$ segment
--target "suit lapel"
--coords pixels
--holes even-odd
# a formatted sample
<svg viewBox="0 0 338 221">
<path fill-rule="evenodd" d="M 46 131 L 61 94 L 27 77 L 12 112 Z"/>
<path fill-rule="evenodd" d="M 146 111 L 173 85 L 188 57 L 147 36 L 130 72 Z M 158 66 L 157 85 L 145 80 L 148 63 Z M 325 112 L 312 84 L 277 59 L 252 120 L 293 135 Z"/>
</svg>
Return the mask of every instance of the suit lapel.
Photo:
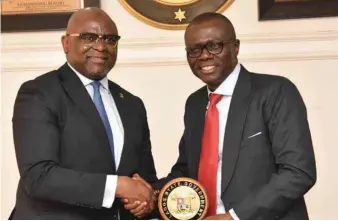
<svg viewBox="0 0 338 221">
<path fill-rule="evenodd" d="M 130 137 L 131 134 L 132 136 L 133 123 L 130 119 L 130 111 L 133 109 L 127 105 L 131 103 L 126 99 L 128 99 L 123 92 L 119 86 L 110 81 L 109 82 L 109 88 L 114 99 L 114 101 L 118 110 L 124 130 L 124 142 L 121 157 L 119 166 L 117 169 L 117 174 L 125 174 L 125 173 L 124 169 L 129 168 L 123 164 L 127 163 L 128 165 L 128 160 L 123 158 L 129 157 L 128 156 L 127 157 L 129 149 L 131 145 L 129 145 Z"/>
<path fill-rule="evenodd" d="M 201 151 L 201 146 L 203 134 L 205 119 L 206 109 L 208 102 L 208 94 L 206 86 L 199 91 L 193 106 L 192 109 L 194 112 L 192 119 L 194 123 L 193 124 L 193 128 L 191 136 L 192 138 L 193 145 L 192 145 L 194 149 L 191 152 L 192 165 L 191 169 L 192 173 L 192 178 L 197 179 L 198 179 L 198 173 L 199 163 Z"/>
<path fill-rule="evenodd" d="M 81 81 L 71 69 L 65 64 L 59 69 L 61 72 L 60 78 L 64 89 L 71 99 L 84 115 L 92 127 L 94 135 L 96 135 L 102 149 L 102 150 L 106 152 L 107 159 L 109 159 L 112 163 L 112 167 L 115 172 L 115 166 L 113 163 L 111 152 L 107 135 L 102 121 L 93 102 L 84 86 Z"/>
<path fill-rule="evenodd" d="M 251 100 L 254 88 L 251 81 L 250 73 L 242 66 L 237 83 L 235 87 L 231 102 L 229 111 L 227 121 L 224 138 L 223 152 L 222 161 L 222 172 L 221 189 L 223 194 L 228 185 L 234 172 L 237 160 L 241 142 L 242 136 L 243 131 L 247 113 Z"/>
</svg>

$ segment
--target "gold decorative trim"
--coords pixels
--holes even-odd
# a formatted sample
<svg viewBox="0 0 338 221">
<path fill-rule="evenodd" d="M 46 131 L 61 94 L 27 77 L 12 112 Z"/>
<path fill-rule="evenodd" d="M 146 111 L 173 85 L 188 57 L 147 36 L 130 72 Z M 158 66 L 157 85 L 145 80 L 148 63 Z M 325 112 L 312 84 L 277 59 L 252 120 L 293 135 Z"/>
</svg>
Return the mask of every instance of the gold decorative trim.
<svg viewBox="0 0 338 221">
<path fill-rule="evenodd" d="M 164 0 L 154 0 L 154 1 L 159 3 L 163 5 L 172 6 L 183 6 L 192 4 L 197 2 L 199 0 L 190 0 L 189 2 L 183 3 L 170 3 Z"/>
</svg>

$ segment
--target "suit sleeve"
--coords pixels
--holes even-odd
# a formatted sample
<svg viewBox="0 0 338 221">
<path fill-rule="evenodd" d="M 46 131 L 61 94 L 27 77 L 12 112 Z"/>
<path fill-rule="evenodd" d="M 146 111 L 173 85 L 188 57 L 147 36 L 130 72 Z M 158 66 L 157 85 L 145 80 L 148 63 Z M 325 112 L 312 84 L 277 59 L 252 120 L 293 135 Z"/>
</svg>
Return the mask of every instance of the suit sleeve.
<svg viewBox="0 0 338 221">
<path fill-rule="evenodd" d="M 140 176 L 144 179 L 151 185 L 152 185 L 158 181 L 158 179 L 156 173 L 156 169 L 154 163 L 154 161 L 151 148 L 150 133 L 147 119 L 147 115 L 146 110 L 144 104 L 141 99 L 138 98 L 138 106 L 140 107 L 139 116 L 142 123 L 142 138 L 140 160 L 140 165 L 139 172 Z M 156 219 L 160 219 L 160 215 L 158 211 L 156 210 L 151 213 L 145 217 L 141 218 L 144 220 Z"/>
<path fill-rule="evenodd" d="M 141 99 L 139 99 L 140 105 L 140 116 L 139 114 L 142 124 L 142 134 L 141 153 L 140 160 L 141 164 L 140 171 L 140 176 L 144 178 L 149 184 L 153 183 L 157 181 L 157 177 L 151 148 L 150 133 L 147 119 L 147 115 L 145 107 Z"/>
<path fill-rule="evenodd" d="M 106 175 L 102 174 L 88 173 L 60 167 L 60 153 L 61 155 L 60 144 L 61 136 L 58 121 L 58 116 L 53 113 L 48 105 L 48 99 L 53 99 L 37 87 L 35 81 L 31 81 L 23 84 L 19 90 L 14 106 L 13 125 L 13 130 L 14 142 L 18 166 L 22 182 L 27 194 L 34 198 L 85 207 L 98 209 L 102 208 L 102 204 L 106 179 Z"/>
<path fill-rule="evenodd" d="M 316 183 L 316 171 L 315 160 L 310 131 L 308 125 L 306 108 L 301 96 L 295 85 L 286 79 L 283 79 L 276 96 L 269 96 L 266 108 L 266 114 L 268 121 L 269 134 L 272 145 L 272 150 L 275 157 L 277 172 L 271 176 L 270 181 L 260 189 L 251 193 L 242 201 L 232 206 L 234 210 L 240 219 L 275 219 L 283 216 L 293 204 L 294 201 L 303 197 L 306 192 Z"/>
</svg>

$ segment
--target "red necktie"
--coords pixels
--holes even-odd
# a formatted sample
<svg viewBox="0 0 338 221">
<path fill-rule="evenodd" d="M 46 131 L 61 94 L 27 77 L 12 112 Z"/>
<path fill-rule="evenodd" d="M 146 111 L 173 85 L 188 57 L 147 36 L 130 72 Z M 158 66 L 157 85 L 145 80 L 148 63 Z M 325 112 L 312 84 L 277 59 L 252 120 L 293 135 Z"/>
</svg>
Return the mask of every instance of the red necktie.
<svg viewBox="0 0 338 221">
<path fill-rule="evenodd" d="M 198 180 L 202 184 L 206 191 L 209 201 L 209 207 L 207 215 L 215 215 L 217 206 L 216 192 L 217 186 L 217 171 L 218 163 L 219 125 L 219 114 L 216 105 L 221 99 L 223 95 L 215 94 L 211 93 L 209 97 L 209 107 L 206 114 L 204 130 L 203 135 L 201 152 L 199 166 Z"/>
</svg>

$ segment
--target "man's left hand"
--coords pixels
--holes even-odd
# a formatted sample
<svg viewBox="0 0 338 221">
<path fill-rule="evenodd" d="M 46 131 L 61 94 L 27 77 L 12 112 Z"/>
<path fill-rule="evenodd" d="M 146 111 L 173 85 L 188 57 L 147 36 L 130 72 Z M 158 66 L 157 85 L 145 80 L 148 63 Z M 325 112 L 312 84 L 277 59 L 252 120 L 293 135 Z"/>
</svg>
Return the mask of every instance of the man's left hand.
<svg viewBox="0 0 338 221">
<path fill-rule="evenodd" d="M 205 220 L 233 220 L 232 215 L 231 217 L 230 213 L 225 213 L 227 214 L 220 214 L 206 217 Z"/>
<path fill-rule="evenodd" d="M 130 211 L 133 215 L 140 219 L 149 214 L 152 210 L 147 207 L 147 203 L 145 202 L 142 203 L 138 201 L 136 201 L 132 203 L 127 200 L 129 199 L 123 199 L 122 201 L 125 205 L 124 204 L 125 209 Z"/>
<path fill-rule="evenodd" d="M 152 203 L 148 204 L 145 202 L 135 201 L 131 201 L 128 199 L 122 199 L 122 201 L 124 204 L 125 209 L 130 211 L 132 214 L 138 218 L 142 218 L 149 214 L 155 209 L 156 205 L 157 198 L 155 194 L 153 193 L 151 202 Z M 145 181 L 139 174 L 134 174 L 132 178 L 132 179 L 140 181 L 150 190 L 153 191 L 153 190 L 150 184 Z"/>
</svg>

